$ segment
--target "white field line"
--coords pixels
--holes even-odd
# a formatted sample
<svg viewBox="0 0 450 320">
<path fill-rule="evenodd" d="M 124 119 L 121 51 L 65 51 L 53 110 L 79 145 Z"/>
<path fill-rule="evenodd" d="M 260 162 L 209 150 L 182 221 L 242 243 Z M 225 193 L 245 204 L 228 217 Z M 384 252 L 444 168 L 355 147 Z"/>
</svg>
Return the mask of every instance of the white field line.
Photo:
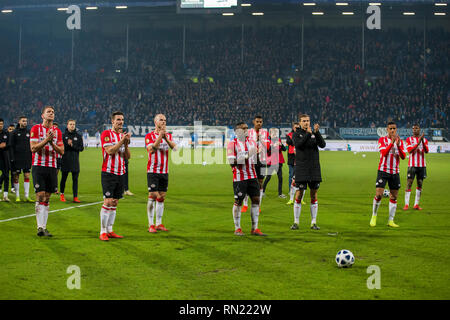
<svg viewBox="0 0 450 320">
<path fill-rule="evenodd" d="M 99 201 L 99 202 L 90 203 L 66 208 L 49 211 L 49 213 L 53 213 L 56 212 L 69 210 L 73 209 L 78 208 L 95 205 L 98 204 L 103 203 L 103 201 Z M 36 214 L 32 214 L 31 215 L 21 216 L 19 217 L 15 217 L 3 220 L 0 220 L 0 223 L 5 222 L 31 217 L 36 216 Z"/>
</svg>

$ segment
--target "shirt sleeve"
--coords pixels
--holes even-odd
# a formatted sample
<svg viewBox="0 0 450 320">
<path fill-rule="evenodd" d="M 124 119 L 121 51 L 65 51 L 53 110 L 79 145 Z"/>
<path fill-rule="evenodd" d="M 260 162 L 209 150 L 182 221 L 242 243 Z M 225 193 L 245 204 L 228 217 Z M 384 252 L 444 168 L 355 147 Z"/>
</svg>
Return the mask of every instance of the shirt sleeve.
<svg viewBox="0 0 450 320">
<path fill-rule="evenodd" d="M 30 131 L 30 142 L 38 142 L 39 138 L 38 125 L 37 127 L 36 125 L 32 127 Z"/>
<path fill-rule="evenodd" d="M 56 145 L 58 146 L 62 146 L 64 145 L 62 137 L 62 133 L 60 129 L 59 128 L 55 129 L 57 130 L 57 141 Z"/>
<path fill-rule="evenodd" d="M 235 145 L 234 141 L 230 141 L 227 146 L 227 158 L 230 159 L 236 159 L 236 156 Z"/>
<path fill-rule="evenodd" d="M 379 137 L 378 144 L 378 148 L 380 152 L 381 152 L 386 149 L 386 145 L 385 145 L 383 137 L 381 137 L 380 139 Z"/>
<path fill-rule="evenodd" d="M 152 145 L 155 141 L 152 136 L 151 133 L 148 133 L 145 138 L 145 147 L 148 148 L 148 146 Z"/>
<path fill-rule="evenodd" d="M 108 131 L 104 131 L 101 136 L 101 141 L 102 147 L 110 146 L 113 145 L 111 138 Z"/>
</svg>

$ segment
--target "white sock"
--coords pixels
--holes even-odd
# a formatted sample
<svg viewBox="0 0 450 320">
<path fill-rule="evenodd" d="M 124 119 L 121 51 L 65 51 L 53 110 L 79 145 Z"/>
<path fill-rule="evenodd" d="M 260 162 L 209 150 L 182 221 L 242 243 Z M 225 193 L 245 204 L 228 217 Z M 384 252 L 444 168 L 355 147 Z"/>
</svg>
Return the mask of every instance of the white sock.
<svg viewBox="0 0 450 320">
<path fill-rule="evenodd" d="M 156 201 L 156 224 L 157 226 L 161 224 L 162 224 L 162 220 L 164 208 L 164 203 L 165 202 L 161 201 L 162 202 Z"/>
<path fill-rule="evenodd" d="M 252 228 L 252 230 L 254 230 L 258 228 L 259 210 L 259 205 L 256 205 L 252 204 L 251 209 Z"/>
<path fill-rule="evenodd" d="M 46 229 L 47 222 L 48 218 L 49 210 L 49 204 L 47 201 L 47 204 L 46 202 L 44 206 L 43 204 L 43 210 L 42 208 L 43 215 L 42 213 L 43 221 L 42 219 L 43 224 L 43 228 Z"/>
<path fill-rule="evenodd" d="M 39 228 L 43 228 L 43 208 L 44 206 L 37 201 L 35 203 L 35 209 L 36 217 L 37 227 Z"/>
<path fill-rule="evenodd" d="M 259 205 L 260 208 L 261 205 L 264 192 L 263 189 L 260 189 Z M 253 204 L 252 205 L 253 207 Z"/>
<path fill-rule="evenodd" d="M 8 191 L 5 191 L 4 194 L 4 198 L 8 197 Z"/>
<path fill-rule="evenodd" d="M 296 199 L 294 203 L 294 223 L 299 224 L 299 222 L 301 211 L 301 200 L 299 201 Z"/>
<path fill-rule="evenodd" d="M 109 214 L 108 222 L 107 227 L 107 232 L 109 233 L 113 232 L 113 227 L 116 215 L 116 207 L 110 207 Z"/>
<path fill-rule="evenodd" d="M 294 198 L 295 194 L 298 189 L 298 188 L 291 186 L 290 197 L 290 201 L 294 201 Z"/>
<path fill-rule="evenodd" d="M 28 181 L 29 182 L 24 182 L 24 194 L 25 198 L 28 198 L 29 196 L 30 182 Z"/>
<path fill-rule="evenodd" d="M 421 193 L 422 189 L 421 188 L 417 188 L 416 190 L 415 199 L 415 205 L 414 203 L 415 207 L 417 205 L 419 205 L 420 197 L 421 197 Z"/>
<path fill-rule="evenodd" d="M 247 194 L 244 198 L 243 202 L 243 206 L 246 206 L 247 208 L 248 204 L 248 198 L 249 198 Z"/>
<path fill-rule="evenodd" d="M 389 221 L 393 221 L 395 216 L 397 205 L 397 201 L 391 200 L 390 199 L 389 206 Z"/>
<path fill-rule="evenodd" d="M 152 225 L 154 225 L 155 208 L 155 200 L 151 198 L 148 198 L 147 209 L 147 213 L 148 217 L 149 227 Z"/>
<path fill-rule="evenodd" d="M 381 199 L 379 200 L 375 197 L 373 200 L 373 211 L 372 215 L 375 216 L 377 216 L 377 212 L 379 207 L 381 203 Z"/>
<path fill-rule="evenodd" d="M 103 205 L 100 212 L 101 225 L 101 229 L 100 234 L 107 233 L 107 229 L 108 225 L 110 208 Z"/>
<path fill-rule="evenodd" d="M 241 210 L 241 206 L 240 206 L 235 203 L 233 206 L 233 210 L 232 210 L 235 227 L 235 231 L 236 230 L 242 227 L 240 226 Z"/>
<path fill-rule="evenodd" d="M 19 198 L 20 196 L 20 191 L 19 193 L 20 188 L 20 184 L 18 183 L 14 183 L 14 187 L 16 196 L 16 198 Z"/>
<path fill-rule="evenodd" d="M 310 206 L 311 218 L 311 224 L 316 224 L 317 215 L 318 209 L 318 204 L 317 199 L 313 204 L 312 202 Z"/>
<path fill-rule="evenodd" d="M 406 190 L 405 193 L 405 205 L 406 205 L 410 206 L 409 205 L 411 190 Z"/>
</svg>

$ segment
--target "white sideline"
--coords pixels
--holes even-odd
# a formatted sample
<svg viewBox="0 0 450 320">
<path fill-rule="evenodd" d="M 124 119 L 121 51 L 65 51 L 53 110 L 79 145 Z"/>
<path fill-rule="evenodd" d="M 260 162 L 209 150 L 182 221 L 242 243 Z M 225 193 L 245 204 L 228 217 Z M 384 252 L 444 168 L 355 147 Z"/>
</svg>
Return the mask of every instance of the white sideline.
<svg viewBox="0 0 450 320">
<path fill-rule="evenodd" d="M 103 201 L 99 201 L 99 202 L 90 203 L 66 208 L 49 211 L 49 213 L 52 213 L 62 211 L 69 210 L 82 207 L 89 206 L 97 204 L 103 203 Z M 3 220 L 0 220 L 0 223 L 5 222 L 21 219 L 31 217 L 36 216 L 36 214 L 33 214 L 29 215 L 11 218 Z"/>
</svg>

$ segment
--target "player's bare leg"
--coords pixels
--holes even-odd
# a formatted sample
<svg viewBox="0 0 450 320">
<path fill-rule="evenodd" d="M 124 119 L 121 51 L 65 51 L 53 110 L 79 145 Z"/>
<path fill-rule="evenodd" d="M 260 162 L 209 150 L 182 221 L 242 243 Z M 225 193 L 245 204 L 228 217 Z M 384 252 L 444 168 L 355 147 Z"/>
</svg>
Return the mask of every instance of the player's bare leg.
<svg viewBox="0 0 450 320">
<path fill-rule="evenodd" d="M 417 185 L 415 199 L 414 207 L 413 208 L 417 210 L 422 210 L 422 209 L 419 205 L 419 203 L 422 191 L 423 180 L 421 179 L 417 179 Z"/>
<path fill-rule="evenodd" d="M 266 236 L 266 234 L 262 233 L 258 226 L 259 217 L 260 209 L 259 205 L 261 200 L 260 197 L 256 196 L 251 198 L 252 203 L 251 210 L 252 229 L 251 232 L 252 235 L 261 236 Z"/>
<path fill-rule="evenodd" d="M 295 193 L 294 212 L 294 223 L 291 227 L 292 230 L 296 230 L 299 229 L 299 222 L 301 211 L 302 202 L 301 202 L 304 196 L 305 190 L 301 189 L 297 189 L 296 193 Z"/>
<path fill-rule="evenodd" d="M 316 223 L 317 218 L 318 206 L 318 201 L 317 197 L 318 189 L 310 189 L 311 205 L 310 204 L 311 222 L 311 229 L 316 230 L 320 230 L 320 229 L 317 225 L 317 221 Z"/>
<path fill-rule="evenodd" d="M 242 231 L 240 223 L 241 217 L 241 208 L 243 200 L 241 199 L 236 199 L 233 205 L 233 207 L 232 211 L 235 228 L 235 230 L 234 234 L 239 236 L 243 236 L 244 234 Z"/>
<path fill-rule="evenodd" d="M 36 202 L 35 209 L 38 231 L 37 236 L 43 236 L 52 237 L 52 234 L 46 229 L 48 219 L 49 207 L 49 202 L 51 194 L 45 191 L 41 191 L 36 193 Z"/>
<path fill-rule="evenodd" d="M 407 187 L 405 191 L 405 205 L 403 209 L 404 210 L 408 210 L 409 208 L 409 203 L 410 199 L 411 189 L 414 179 L 407 179 Z"/>
<path fill-rule="evenodd" d="M 397 206 L 397 202 L 398 190 L 390 190 L 390 196 L 389 211 L 389 215 L 388 226 L 393 227 L 399 227 L 398 225 L 394 223 L 394 219 L 396 211 Z"/>
<path fill-rule="evenodd" d="M 162 223 L 162 219 L 164 210 L 164 201 L 166 196 L 166 192 L 160 192 L 155 192 L 157 196 L 156 197 L 155 214 L 156 212 L 156 230 L 159 231 L 168 231 L 170 230 L 166 229 Z"/>
<path fill-rule="evenodd" d="M 376 188 L 376 192 L 375 196 L 373 200 L 373 206 L 372 217 L 370 222 L 370 226 L 373 227 L 377 226 L 376 225 L 376 222 L 378 209 L 381 203 L 382 195 L 383 197 L 384 188 Z"/>
</svg>

